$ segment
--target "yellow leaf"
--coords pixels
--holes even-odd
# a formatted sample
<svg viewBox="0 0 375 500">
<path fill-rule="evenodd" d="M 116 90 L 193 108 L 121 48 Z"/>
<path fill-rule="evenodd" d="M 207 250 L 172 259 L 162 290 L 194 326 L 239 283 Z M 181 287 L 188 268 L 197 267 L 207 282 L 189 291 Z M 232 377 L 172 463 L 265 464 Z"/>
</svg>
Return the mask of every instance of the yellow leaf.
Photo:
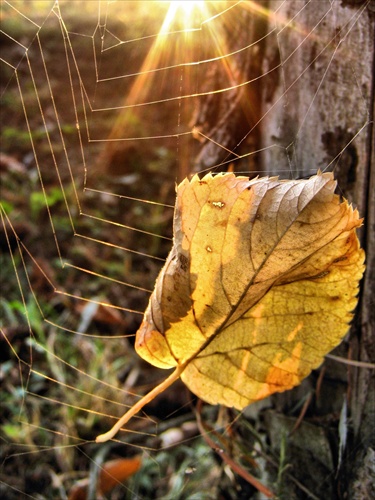
<svg viewBox="0 0 375 500">
<path fill-rule="evenodd" d="M 162 391 L 179 376 L 198 397 L 212 404 L 222 404 L 240 409 L 277 391 L 283 391 L 296 385 L 323 361 L 323 357 L 338 344 L 346 333 L 357 301 L 358 285 L 364 270 L 364 252 L 360 247 L 355 231 L 361 224 L 357 211 L 333 193 L 336 185 L 331 173 L 319 173 L 307 180 L 282 181 L 277 178 L 250 179 L 229 174 L 207 175 L 202 179 L 195 175 L 191 181 L 185 180 L 178 186 L 174 222 L 174 245 L 158 278 L 136 340 L 136 350 L 141 357 L 160 368 L 178 367 L 161 386 Z M 152 397 L 159 393 L 155 388 Z"/>
</svg>

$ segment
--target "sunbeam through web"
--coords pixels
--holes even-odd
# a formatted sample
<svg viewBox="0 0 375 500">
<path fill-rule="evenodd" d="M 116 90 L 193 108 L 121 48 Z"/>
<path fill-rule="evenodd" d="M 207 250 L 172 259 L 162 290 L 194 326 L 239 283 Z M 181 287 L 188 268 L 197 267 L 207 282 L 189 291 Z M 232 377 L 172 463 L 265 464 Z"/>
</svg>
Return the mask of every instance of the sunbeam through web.
<svg viewBox="0 0 375 500">
<path fill-rule="evenodd" d="M 374 10 L 372 1 L 336 0 L 200 1 L 2 1 L 1 6 L 1 246 L 2 288 L 1 311 L 1 351 L 3 395 L 1 497 L 10 498 L 94 498 L 206 498 L 257 498 L 246 474 L 256 474 L 266 486 L 254 485 L 266 495 L 287 490 L 290 498 L 320 498 L 323 492 L 337 491 L 336 451 L 327 451 L 318 459 L 318 451 L 309 449 L 315 469 L 308 479 L 298 472 L 284 473 L 283 442 L 275 438 L 276 426 L 288 434 L 303 405 L 323 383 L 323 372 L 315 373 L 289 395 L 269 397 L 259 411 L 237 412 L 196 406 L 194 397 L 181 385 L 147 407 L 111 445 L 96 445 L 95 436 L 106 429 L 164 375 L 139 359 L 134 352 L 134 338 L 159 271 L 171 247 L 175 185 L 195 173 L 232 172 L 250 177 L 276 175 L 289 180 L 312 176 L 319 170 L 334 172 L 340 193 L 366 215 L 372 126 Z M 328 401 L 311 408 L 310 417 L 333 420 L 337 442 L 342 442 L 337 430 L 348 378 L 334 363 L 325 368 L 337 382 Z M 224 468 L 213 458 L 211 438 L 232 457 Z M 294 441 L 291 446 L 301 464 L 305 458 Z M 322 431 L 321 449 L 332 439 Z M 275 408 L 284 413 L 282 422 L 275 417 Z M 107 465 L 113 458 L 130 461 Z M 346 358 L 348 343 L 338 353 Z M 240 469 L 229 470 L 235 461 Z"/>
</svg>

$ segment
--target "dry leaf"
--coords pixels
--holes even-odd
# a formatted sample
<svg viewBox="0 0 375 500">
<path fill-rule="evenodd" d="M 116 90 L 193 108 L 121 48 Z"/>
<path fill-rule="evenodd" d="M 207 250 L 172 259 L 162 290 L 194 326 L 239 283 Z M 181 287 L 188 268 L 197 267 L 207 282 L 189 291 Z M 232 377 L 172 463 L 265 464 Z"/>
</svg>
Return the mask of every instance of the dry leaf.
<svg viewBox="0 0 375 500">
<path fill-rule="evenodd" d="M 191 181 L 185 180 L 178 186 L 174 223 L 174 245 L 158 278 L 136 340 L 136 349 L 139 355 L 154 365 L 163 368 L 177 367 L 173 374 L 132 409 L 132 414 L 180 376 L 192 392 L 210 404 L 222 404 L 240 409 L 275 392 L 292 388 L 323 362 L 323 356 L 336 346 L 346 333 L 357 301 L 358 285 L 364 270 L 364 251 L 360 249 L 355 230 L 362 224 L 358 212 L 334 194 L 336 184 L 331 173 L 319 173 L 307 180 L 280 181 L 276 178 L 249 179 L 231 174 L 206 175 L 201 181 L 197 175 Z M 121 419 L 117 427 L 124 424 L 128 419 Z"/>
<path fill-rule="evenodd" d="M 123 482 L 138 471 L 141 465 L 141 456 L 136 456 L 134 457 L 125 459 L 123 458 L 111 460 L 104 463 L 100 471 L 98 485 L 97 497 L 101 496 L 111 491 L 114 487 Z M 86 478 L 76 483 L 73 487 L 69 495 L 69 500 L 86 500 L 90 479 Z"/>
</svg>

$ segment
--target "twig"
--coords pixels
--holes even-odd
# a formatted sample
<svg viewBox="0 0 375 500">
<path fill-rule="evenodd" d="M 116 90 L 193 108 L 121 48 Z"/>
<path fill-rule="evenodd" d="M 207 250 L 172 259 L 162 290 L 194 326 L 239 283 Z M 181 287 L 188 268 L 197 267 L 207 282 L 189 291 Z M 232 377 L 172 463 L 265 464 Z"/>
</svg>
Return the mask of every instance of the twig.
<svg viewBox="0 0 375 500">
<path fill-rule="evenodd" d="M 222 459 L 225 462 L 231 467 L 231 469 L 252 485 L 259 491 L 269 498 L 274 498 L 276 495 L 258 480 L 253 476 L 245 470 L 237 463 L 222 449 L 210 438 L 203 424 L 201 419 L 200 408 L 200 403 L 196 413 L 197 423 L 202 436 L 207 443 Z"/>
<path fill-rule="evenodd" d="M 342 363 L 345 364 L 361 368 L 363 368 L 375 370 L 375 364 L 373 363 L 347 359 L 337 356 L 331 354 L 327 354 L 325 357 Z"/>
<path fill-rule="evenodd" d="M 310 392 L 304 403 L 299 415 L 291 431 L 290 430 L 289 436 L 291 436 L 298 428 L 301 424 L 303 419 L 310 404 L 313 396 L 313 392 Z"/>
</svg>

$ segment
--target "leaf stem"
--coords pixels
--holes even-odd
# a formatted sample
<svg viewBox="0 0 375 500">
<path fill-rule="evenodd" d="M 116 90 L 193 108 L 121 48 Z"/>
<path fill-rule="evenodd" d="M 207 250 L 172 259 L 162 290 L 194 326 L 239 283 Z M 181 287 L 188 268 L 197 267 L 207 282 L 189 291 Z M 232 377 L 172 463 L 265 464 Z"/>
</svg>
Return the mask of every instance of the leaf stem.
<svg viewBox="0 0 375 500">
<path fill-rule="evenodd" d="M 125 413 L 116 423 L 109 431 L 96 437 L 96 443 L 103 443 L 113 438 L 122 427 L 135 415 L 147 404 L 153 400 L 157 396 L 163 392 L 179 378 L 182 372 L 186 366 L 186 363 L 182 364 L 183 365 L 178 365 L 174 371 L 167 378 L 148 393 L 144 396 Z"/>
</svg>

